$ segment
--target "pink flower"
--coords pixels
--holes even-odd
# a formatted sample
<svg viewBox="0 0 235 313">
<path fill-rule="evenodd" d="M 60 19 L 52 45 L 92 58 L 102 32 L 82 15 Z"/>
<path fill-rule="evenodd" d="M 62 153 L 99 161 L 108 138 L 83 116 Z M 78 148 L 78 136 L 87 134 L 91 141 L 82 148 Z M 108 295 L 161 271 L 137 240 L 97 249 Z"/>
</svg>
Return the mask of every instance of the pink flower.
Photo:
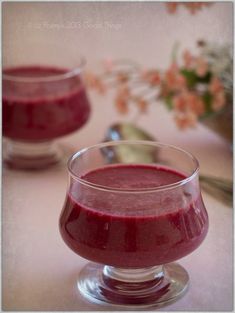
<svg viewBox="0 0 235 313">
<path fill-rule="evenodd" d="M 160 74 L 159 71 L 155 70 L 147 70 L 149 71 L 144 71 L 142 74 L 142 76 L 143 80 L 150 84 L 150 85 L 155 86 L 160 84 L 161 80 Z"/>
<path fill-rule="evenodd" d="M 193 57 L 189 51 L 190 50 L 185 50 L 183 53 L 183 59 L 185 68 L 190 69 L 193 67 L 194 62 L 195 58 Z"/>
<path fill-rule="evenodd" d="M 177 111 L 181 111 L 181 112 L 185 111 L 186 107 L 186 104 L 184 95 L 181 93 L 176 95 L 175 95 L 172 100 L 173 102 L 173 108 Z"/>
<path fill-rule="evenodd" d="M 115 100 L 115 104 L 117 109 L 119 113 L 124 114 L 126 114 L 128 111 L 128 102 L 130 98 L 130 91 L 127 85 L 124 86 L 120 87 L 117 93 Z"/>
<path fill-rule="evenodd" d="M 199 77 L 201 77 L 205 76 L 208 70 L 208 64 L 204 58 L 200 57 L 199 56 L 196 60 L 196 72 Z"/>
<path fill-rule="evenodd" d="M 126 114 L 128 111 L 128 101 L 127 103 L 126 99 L 117 97 L 115 100 L 115 104 L 117 109 L 119 113 L 124 114 Z"/>
<path fill-rule="evenodd" d="M 121 83 L 126 83 L 129 79 L 129 77 L 127 73 L 123 73 L 121 72 L 116 74 L 118 75 L 116 77 L 118 82 Z"/>
<path fill-rule="evenodd" d="M 136 101 L 136 103 L 138 107 L 140 112 L 142 113 L 146 113 L 147 111 L 148 102 L 146 100 L 139 98 L 137 98 Z"/>
<path fill-rule="evenodd" d="M 166 3 L 168 10 L 168 12 L 172 14 L 176 12 L 178 4 L 179 5 L 183 5 L 189 10 L 192 15 L 194 14 L 204 6 L 208 6 L 212 3 L 202 2 L 170 2 Z"/>
<path fill-rule="evenodd" d="M 204 112 L 204 103 L 202 99 L 195 93 L 187 90 L 184 91 L 178 94 L 173 97 L 173 108 L 175 112 L 175 119 L 177 124 L 179 128 L 184 129 L 189 127 L 193 127 L 195 126 L 199 116 L 201 116 Z"/>
<path fill-rule="evenodd" d="M 200 116 L 204 113 L 205 109 L 204 107 L 204 103 L 202 99 L 196 93 L 185 90 L 185 91 L 182 92 L 178 94 L 173 97 L 173 106 L 175 110 L 175 111 L 182 112 L 189 112 L 189 111 L 193 112 L 196 116 Z"/>
<path fill-rule="evenodd" d="M 169 90 L 170 91 L 178 91 L 184 89 L 186 86 L 186 81 L 185 77 L 181 74 L 176 63 L 173 63 L 170 68 L 166 71 L 165 75 L 164 79 L 165 77 L 164 83 L 165 81 L 166 86 Z"/>
<path fill-rule="evenodd" d="M 177 124 L 180 129 L 184 129 L 190 127 L 195 127 L 197 122 L 197 118 L 196 114 L 190 111 L 186 111 L 188 112 L 180 113 L 175 114 L 175 120 Z"/>
<path fill-rule="evenodd" d="M 88 87 L 95 89 L 97 92 L 103 95 L 106 91 L 106 87 L 102 80 L 102 79 L 90 72 L 86 72 L 84 76 L 85 81 Z"/>
<path fill-rule="evenodd" d="M 193 111 L 199 116 L 202 116 L 205 112 L 205 106 L 204 101 L 199 97 L 201 96 L 197 96 L 195 100 L 194 105 Z"/>
<path fill-rule="evenodd" d="M 202 7 L 201 6 L 200 2 L 194 2 L 190 3 L 185 3 L 185 5 L 189 10 L 191 13 L 191 14 L 195 14 L 197 10 L 198 10 Z"/>
<path fill-rule="evenodd" d="M 179 71 L 179 67 L 177 63 L 175 62 L 173 62 L 170 66 L 170 70 L 169 68 L 170 71 L 175 73 Z"/>
<path fill-rule="evenodd" d="M 178 3 L 174 2 L 168 2 L 167 4 L 166 2 L 167 8 L 169 13 L 171 14 L 175 13 L 177 9 Z"/>
<path fill-rule="evenodd" d="M 213 77 L 211 81 L 209 86 L 209 90 L 211 93 L 213 97 L 212 107 L 214 111 L 218 111 L 224 106 L 226 101 L 226 97 L 223 85 L 219 79 L 218 77 Z"/>
<path fill-rule="evenodd" d="M 218 111 L 223 108 L 226 102 L 226 99 L 224 91 L 219 91 L 221 92 L 216 93 L 214 96 L 212 104 L 212 107 L 214 111 Z"/>
<path fill-rule="evenodd" d="M 205 6 L 208 6 L 212 3 L 202 2 L 184 2 L 182 3 L 186 6 L 184 7 L 187 7 L 191 14 L 194 15 L 197 11 L 202 9 L 204 5 Z"/>
<path fill-rule="evenodd" d="M 218 77 L 213 77 L 209 85 L 209 91 L 213 94 L 215 94 L 223 90 L 223 86 L 221 82 Z"/>
<path fill-rule="evenodd" d="M 123 86 L 119 88 L 118 93 L 118 95 L 119 97 L 128 99 L 130 96 L 130 90 L 128 86 L 127 85 L 123 85 Z"/>
</svg>

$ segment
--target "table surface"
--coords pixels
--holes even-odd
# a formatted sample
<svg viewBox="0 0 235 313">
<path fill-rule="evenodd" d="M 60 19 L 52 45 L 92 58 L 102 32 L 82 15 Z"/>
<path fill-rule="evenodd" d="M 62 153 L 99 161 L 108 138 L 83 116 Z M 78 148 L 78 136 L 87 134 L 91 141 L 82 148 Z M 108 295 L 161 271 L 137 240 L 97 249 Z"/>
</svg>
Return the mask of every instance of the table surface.
<svg viewBox="0 0 235 313">
<path fill-rule="evenodd" d="M 72 310 L 83 311 L 111 310 L 110 308 L 90 304 L 81 297 L 76 287 L 76 281 L 79 271 L 87 261 L 75 254 L 65 245 L 60 236 L 58 228 L 58 220 L 65 196 L 67 184 L 67 172 L 65 163 L 47 170 L 36 172 L 28 172 L 3 169 L 3 293 L 3 309 L 8 310 L 47 310 L 51 311 L 60 310 L 68 311 Z M 209 232 L 205 240 L 199 248 L 191 254 L 178 261 L 188 270 L 190 277 L 190 287 L 185 296 L 178 301 L 161 310 L 184 310 L 220 311 L 232 309 L 233 302 L 232 269 L 232 238 L 233 234 L 232 223 L 232 208 L 220 202 L 214 197 L 202 191 L 210 222 Z M 195 130 L 179 131 L 176 127 L 169 112 L 161 104 L 150 108 L 150 113 L 139 118 L 138 124 L 161 141 L 166 143 L 178 145 L 194 154 L 200 162 L 201 173 L 228 178 L 232 178 L 232 154 L 230 146 L 214 133 L 200 125 Z M 83 147 L 94 144 L 102 140 L 108 126 L 120 118 L 110 104 L 111 99 L 98 97 L 94 94 L 90 94 L 93 112 L 88 124 L 78 132 L 60 140 L 60 144 L 66 149 L 68 154 Z M 104 119 L 104 110 L 106 115 L 110 119 Z M 131 120 L 131 116 L 123 120 Z"/>
<path fill-rule="evenodd" d="M 183 7 L 174 15 L 168 15 L 164 4 L 157 3 L 145 4 L 141 1 L 136 3 L 115 4 L 93 3 L 4 3 L 3 10 L 3 35 L 4 45 L 3 57 L 21 57 L 24 44 L 33 47 L 33 42 L 42 41 L 58 43 L 63 38 L 63 45 L 76 52 L 81 47 L 91 66 L 104 57 L 133 59 L 146 66 L 157 66 L 164 68 L 169 65 L 169 58 L 174 42 L 179 41 L 181 46 L 195 49 L 196 40 L 203 38 L 218 42 L 233 40 L 233 3 L 217 3 L 192 17 Z M 3 231 L 2 242 L 3 246 L 2 263 L 3 292 L 2 296 L 3 310 L 76 311 L 85 311 L 112 310 L 109 308 L 90 304 L 81 297 L 76 287 L 76 281 L 79 271 L 87 261 L 75 254 L 65 245 L 60 236 L 58 226 L 58 220 L 65 197 L 68 179 L 65 162 L 47 170 L 36 172 L 15 171 L 3 168 L 3 184 L 2 219 Z M 216 197 L 203 191 L 203 197 L 209 216 L 210 223 L 209 232 L 205 240 L 197 250 L 178 261 L 188 270 L 190 277 L 190 287 L 185 296 L 178 301 L 162 309 L 166 311 L 176 310 L 185 311 L 227 311 L 233 308 L 233 261 L 232 257 L 233 237 L 233 211 L 231 207 L 218 201 Z M 171 115 L 160 102 L 151 105 L 147 114 L 139 117 L 136 123 L 162 142 L 177 145 L 195 155 L 199 159 L 201 173 L 232 179 L 232 148 L 221 138 L 201 125 L 192 130 L 182 131 L 178 130 Z M 79 131 L 61 139 L 60 143 L 69 154 L 82 148 L 102 141 L 107 128 L 114 122 L 136 120 L 136 111 L 131 111 L 127 117 L 122 117 L 115 112 L 112 96 L 102 97 L 91 93 L 92 113 L 89 123 Z M 62 27 L 71 25 L 76 22 L 77 27 Z"/>
</svg>

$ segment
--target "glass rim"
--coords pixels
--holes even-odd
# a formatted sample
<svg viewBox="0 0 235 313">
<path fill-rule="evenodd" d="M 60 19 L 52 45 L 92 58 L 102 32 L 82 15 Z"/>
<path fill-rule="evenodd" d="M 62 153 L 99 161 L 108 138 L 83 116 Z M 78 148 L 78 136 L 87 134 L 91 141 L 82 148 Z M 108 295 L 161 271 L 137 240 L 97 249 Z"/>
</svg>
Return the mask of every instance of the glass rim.
<svg viewBox="0 0 235 313">
<path fill-rule="evenodd" d="M 67 79 L 75 76 L 80 74 L 86 64 L 86 60 L 85 57 L 81 56 L 80 59 L 79 64 L 71 69 L 62 74 L 57 74 L 49 76 L 28 77 L 22 76 L 17 76 L 9 74 L 4 74 L 4 68 L 2 70 L 2 79 L 5 80 L 14 82 L 31 83 L 46 82 L 50 82 Z M 36 64 L 32 64 L 29 66 L 35 66 L 39 67 L 44 65 Z M 25 67 L 28 65 L 22 64 L 15 67 Z M 6 67 L 5 69 L 10 69 L 14 67 L 16 66 L 12 67 Z M 53 67 L 52 64 L 51 67 Z"/>
<path fill-rule="evenodd" d="M 154 141 L 138 140 L 118 140 L 116 141 L 110 141 L 97 144 L 84 148 L 78 151 L 72 155 L 69 159 L 67 163 L 67 167 L 70 175 L 77 181 L 83 185 L 99 190 L 104 191 L 119 193 L 143 193 L 161 191 L 176 188 L 184 185 L 194 179 L 197 175 L 199 171 L 199 163 L 195 156 L 190 153 L 176 146 L 159 142 Z M 190 175 L 174 183 L 149 188 L 127 189 L 118 188 L 110 187 L 89 182 L 85 180 L 80 177 L 73 171 L 72 166 L 73 161 L 75 160 L 86 152 L 94 149 L 103 148 L 109 146 L 116 146 L 121 144 L 128 145 L 134 144 L 132 145 L 146 145 L 156 147 L 161 147 L 170 148 L 178 151 L 183 153 L 189 157 L 193 162 L 195 166 Z M 122 163 L 125 164 L 135 164 L 133 163 Z M 142 163 L 145 164 L 153 164 L 151 163 Z M 141 163 L 134 163 L 137 164 L 143 164 Z"/>
</svg>

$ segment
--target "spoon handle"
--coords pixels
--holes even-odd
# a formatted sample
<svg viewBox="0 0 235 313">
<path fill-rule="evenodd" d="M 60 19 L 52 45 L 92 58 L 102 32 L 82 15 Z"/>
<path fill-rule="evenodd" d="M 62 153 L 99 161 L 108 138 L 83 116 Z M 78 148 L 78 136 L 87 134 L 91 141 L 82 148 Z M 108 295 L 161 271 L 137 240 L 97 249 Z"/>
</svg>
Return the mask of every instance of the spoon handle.
<svg viewBox="0 0 235 313">
<path fill-rule="evenodd" d="M 208 192 L 220 199 L 220 200 L 232 203 L 233 197 L 233 183 L 231 180 L 210 176 L 200 175 L 199 177 L 202 187 Z"/>
</svg>

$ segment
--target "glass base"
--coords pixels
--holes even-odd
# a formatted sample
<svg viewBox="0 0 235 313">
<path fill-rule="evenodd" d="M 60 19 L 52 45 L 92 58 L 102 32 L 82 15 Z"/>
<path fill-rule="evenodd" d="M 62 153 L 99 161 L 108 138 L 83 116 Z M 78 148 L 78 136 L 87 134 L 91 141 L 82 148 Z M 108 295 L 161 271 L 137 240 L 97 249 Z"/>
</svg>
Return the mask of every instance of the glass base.
<svg viewBox="0 0 235 313">
<path fill-rule="evenodd" d="M 183 267 L 176 263 L 171 263 L 161 266 L 157 266 L 149 268 L 137 269 L 124 269 L 111 267 L 89 262 L 82 270 L 80 273 L 77 285 L 80 292 L 87 300 L 94 303 L 103 304 L 127 308 L 136 308 L 161 307 L 175 301 L 185 293 L 187 289 L 189 281 L 189 277 L 188 274 Z"/>
<path fill-rule="evenodd" d="M 16 169 L 26 169 L 33 170 L 39 169 L 46 168 L 57 163 L 61 160 L 63 154 L 60 148 L 56 143 L 52 141 L 36 143 L 21 142 L 17 141 L 10 140 L 6 140 L 4 148 L 4 155 L 3 153 L 4 164 L 8 167 Z"/>
</svg>

